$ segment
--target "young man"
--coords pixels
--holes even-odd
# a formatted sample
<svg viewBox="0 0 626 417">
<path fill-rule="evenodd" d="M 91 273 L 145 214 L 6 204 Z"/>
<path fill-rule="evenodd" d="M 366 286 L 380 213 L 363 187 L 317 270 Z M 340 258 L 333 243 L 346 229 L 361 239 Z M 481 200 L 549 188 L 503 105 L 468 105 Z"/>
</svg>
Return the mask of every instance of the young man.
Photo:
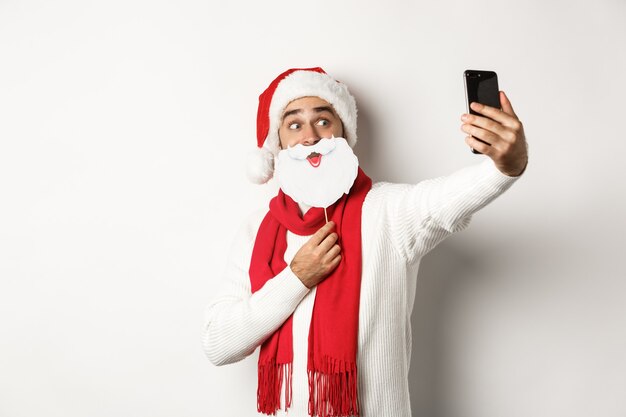
<svg viewBox="0 0 626 417">
<path fill-rule="evenodd" d="M 258 156 L 249 164 L 251 180 L 264 184 L 274 175 L 281 188 L 266 210 L 250 218 L 234 243 L 221 292 L 208 304 L 203 344 L 208 357 L 216 366 L 240 361 L 260 347 L 258 370 L 257 412 L 295 416 L 324 416 L 407 417 L 411 416 L 408 379 L 411 344 L 410 315 L 413 305 L 417 274 L 421 258 L 450 234 L 468 226 L 471 215 L 508 189 L 524 170 L 527 162 L 527 148 L 522 126 L 505 94 L 501 92 L 502 110 L 474 104 L 471 108 L 490 118 L 463 114 L 462 130 L 469 134 L 465 143 L 489 157 L 480 163 L 447 176 L 410 185 L 372 182 L 359 167 L 351 149 L 356 143 L 356 103 L 346 86 L 329 77 L 321 68 L 291 69 L 277 77 L 260 96 L 257 123 Z"/>
</svg>

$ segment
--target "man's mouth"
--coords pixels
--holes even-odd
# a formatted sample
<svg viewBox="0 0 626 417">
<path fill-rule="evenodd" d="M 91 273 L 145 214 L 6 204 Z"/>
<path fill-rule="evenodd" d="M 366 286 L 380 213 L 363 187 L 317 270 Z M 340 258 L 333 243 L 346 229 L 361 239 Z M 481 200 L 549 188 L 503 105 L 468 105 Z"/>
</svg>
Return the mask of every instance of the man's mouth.
<svg viewBox="0 0 626 417">
<path fill-rule="evenodd" d="M 321 162 L 322 156 L 321 154 L 316 152 L 312 152 L 307 158 L 308 162 L 315 168 L 319 166 Z"/>
</svg>

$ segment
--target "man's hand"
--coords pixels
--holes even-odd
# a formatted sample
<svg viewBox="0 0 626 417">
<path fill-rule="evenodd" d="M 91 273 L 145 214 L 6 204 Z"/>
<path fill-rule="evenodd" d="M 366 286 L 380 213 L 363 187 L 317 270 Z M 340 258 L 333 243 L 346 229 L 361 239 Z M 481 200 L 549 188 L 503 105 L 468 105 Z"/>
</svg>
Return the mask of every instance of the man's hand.
<svg viewBox="0 0 626 417">
<path fill-rule="evenodd" d="M 341 258 L 341 249 L 337 243 L 338 237 L 337 233 L 333 232 L 335 224 L 331 221 L 318 230 L 300 249 L 295 255 L 290 265 L 291 269 L 294 273 L 303 283 L 306 287 L 312 288 L 324 279 L 339 265 Z"/>
<path fill-rule="evenodd" d="M 504 92 L 500 90 L 500 99 L 502 110 L 475 102 L 471 103 L 471 109 L 488 117 L 484 117 L 470 114 L 463 114 L 461 119 L 464 123 L 461 127 L 462 131 L 471 135 L 465 138 L 465 142 L 474 149 L 490 157 L 494 162 L 497 168 L 504 174 L 510 176 L 519 176 L 525 169 L 528 159 L 526 140 L 522 124 L 513 110 L 512 106 Z M 483 143 L 475 138 L 477 138 L 487 143 Z"/>
</svg>

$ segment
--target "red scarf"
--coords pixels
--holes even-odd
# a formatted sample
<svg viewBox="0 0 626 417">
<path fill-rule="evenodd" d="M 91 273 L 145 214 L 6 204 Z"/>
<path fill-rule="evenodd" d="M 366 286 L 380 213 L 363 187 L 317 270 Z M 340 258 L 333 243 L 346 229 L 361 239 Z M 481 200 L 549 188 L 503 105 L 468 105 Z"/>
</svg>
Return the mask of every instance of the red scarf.
<svg viewBox="0 0 626 417">
<path fill-rule="evenodd" d="M 350 191 L 327 209 L 329 219 L 335 222 L 342 252 L 340 265 L 324 280 L 317 287 L 308 341 L 309 416 L 359 416 L 356 360 L 358 336 L 358 320 L 362 263 L 361 254 L 361 211 L 363 202 L 372 185 L 371 179 L 359 168 L 358 175 Z M 326 223 L 323 208 L 311 208 L 302 218 L 297 204 L 280 189 L 278 195 L 270 201 L 270 210 L 260 225 L 252 254 L 249 272 L 252 292 L 256 292 L 286 267 L 284 256 L 287 245 L 287 230 L 301 236 L 310 236 Z M 291 404 L 291 381 L 293 356 L 292 321 L 291 315 L 277 331 L 266 340 L 261 347 L 258 368 L 257 408 L 260 413 L 273 414 L 279 409 L 283 380 L 286 380 L 285 393 L 285 411 Z"/>
</svg>

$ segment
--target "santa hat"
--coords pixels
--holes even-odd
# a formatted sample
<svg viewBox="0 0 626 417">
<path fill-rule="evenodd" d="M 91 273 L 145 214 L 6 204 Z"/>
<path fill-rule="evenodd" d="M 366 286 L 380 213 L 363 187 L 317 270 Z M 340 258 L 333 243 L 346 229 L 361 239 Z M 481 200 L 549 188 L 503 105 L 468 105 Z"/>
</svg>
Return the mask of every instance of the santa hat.
<svg viewBox="0 0 626 417">
<path fill-rule="evenodd" d="M 296 99 L 309 96 L 321 98 L 331 104 L 342 122 L 345 139 L 352 148 L 356 143 L 357 110 L 355 99 L 349 92 L 346 86 L 328 75 L 321 67 L 300 69 L 290 69 L 279 75 L 259 97 L 259 102 L 257 118 L 257 148 L 248 161 L 247 171 L 249 179 L 253 182 L 260 184 L 266 183 L 272 178 L 274 169 L 274 158 L 280 150 L 278 131 L 281 123 L 282 113 L 289 103 Z"/>
</svg>

